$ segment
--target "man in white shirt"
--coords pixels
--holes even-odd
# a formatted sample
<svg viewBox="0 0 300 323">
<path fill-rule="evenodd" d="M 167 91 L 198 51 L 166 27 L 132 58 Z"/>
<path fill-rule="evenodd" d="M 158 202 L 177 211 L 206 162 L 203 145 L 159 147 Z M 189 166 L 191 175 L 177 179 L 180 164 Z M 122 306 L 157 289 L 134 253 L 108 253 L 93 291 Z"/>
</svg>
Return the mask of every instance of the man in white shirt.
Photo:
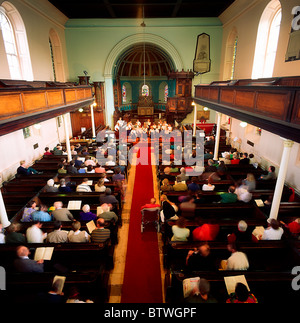
<svg viewBox="0 0 300 323">
<path fill-rule="evenodd" d="M 222 260 L 221 263 L 221 268 L 224 270 L 246 270 L 249 268 L 249 264 L 248 259 L 245 253 L 238 251 L 236 245 L 232 244 L 229 244 L 227 248 L 233 254 L 226 260 Z"/>
<path fill-rule="evenodd" d="M 263 240 L 280 240 L 282 236 L 283 232 L 283 229 L 279 226 L 279 222 L 275 219 L 270 219 L 268 228 L 264 230 L 264 232 L 261 238 Z"/>
<path fill-rule="evenodd" d="M 78 185 L 76 189 L 76 192 L 92 192 L 92 191 L 89 185 L 88 184 L 88 178 L 84 178 L 81 184 Z"/>
<path fill-rule="evenodd" d="M 41 230 L 42 224 L 43 223 L 37 222 L 38 223 L 34 224 L 26 230 L 26 234 L 27 242 L 30 243 L 43 243 L 47 236 L 47 233 L 45 233 Z"/>
</svg>

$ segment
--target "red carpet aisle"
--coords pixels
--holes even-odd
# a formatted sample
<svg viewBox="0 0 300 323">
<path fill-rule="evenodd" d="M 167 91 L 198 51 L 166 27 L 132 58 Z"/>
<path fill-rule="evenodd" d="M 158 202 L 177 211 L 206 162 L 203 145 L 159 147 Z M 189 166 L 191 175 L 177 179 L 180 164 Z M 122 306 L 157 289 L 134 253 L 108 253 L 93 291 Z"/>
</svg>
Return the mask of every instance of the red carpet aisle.
<svg viewBox="0 0 300 323">
<path fill-rule="evenodd" d="M 121 303 L 163 303 L 159 254 L 157 237 L 157 233 L 153 230 L 146 230 L 141 234 L 141 206 L 149 202 L 150 198 L 154 196 L 150 148 L 146 147 L 141 147 L 141 154 L 146 154 L 148 149 L 149 165 L 137 165 L 135 179 L 130 217 L 127 252 L 123 285 Z"/>
</svg>

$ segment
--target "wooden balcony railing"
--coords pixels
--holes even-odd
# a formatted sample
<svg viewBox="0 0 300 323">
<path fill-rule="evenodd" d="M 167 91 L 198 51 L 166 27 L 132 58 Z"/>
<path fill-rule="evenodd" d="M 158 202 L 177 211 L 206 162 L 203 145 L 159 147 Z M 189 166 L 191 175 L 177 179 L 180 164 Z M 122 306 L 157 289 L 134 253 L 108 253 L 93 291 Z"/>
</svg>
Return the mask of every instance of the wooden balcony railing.
<svg viewBox="0 0 300 323">
<path fill-rule="evenodd" d="M 300 123 L 300 77 L 284 77 L 280 78 L 275 78 L 252 80 L 243 80 L 214 82 L 208 85 L 195 85 L 195 102 L 231 116 L 261 127 L 265 129 L 286 137 L 299 141 Z"/>
<path fill-rule="evenodd" d="M 79 107 L 91 104 L 93 98 L 92 87 L 86 85 L 76 86 L 71 83 L 30 82 L 20 81 L 1 81 L 0 82 L 0 135 L 4 133 L 1 130 L 8 123 L 17 120 L 20 125 L 18 128 L 23 127 L 26 125 L 20 121 L 33 115 L 32 122 L 34 122 L 37 118 L 39 122 L 43 119 L 47 118 L 48 119 L 60 114 L 69 112 Z"/>
</svg>

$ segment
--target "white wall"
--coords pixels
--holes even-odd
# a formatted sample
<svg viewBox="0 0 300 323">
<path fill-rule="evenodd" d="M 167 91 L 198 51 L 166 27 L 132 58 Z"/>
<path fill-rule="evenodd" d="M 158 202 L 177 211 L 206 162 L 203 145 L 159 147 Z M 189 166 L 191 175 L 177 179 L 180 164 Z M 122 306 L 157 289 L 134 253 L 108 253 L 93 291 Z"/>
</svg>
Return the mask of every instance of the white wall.
<svg viewBox="0 0 300 323">
<path fill-rule="evenodd" d="M 57 143 L 66 141 L 63 120 L 60 127 L 58 127 L 57 118 L 54 118 L 41 123 L 40 122 L 41 128 L 36 130 L 33 125 L 30 127 L 31 137 L 24 139 L 23 129 L 0 137 L 0 150 L 1 154 L 0 163 L 0 172 L 1 176 L 0 183 L 7 180 L 11 179 L 15 174 L 20 161 L 24 159 L 30 164 L 31 164 L 42 156 L 44 152 L 44 148 L 48 146 L 51 150 L 55 147 Z M 72 137 L 72 133 L 70 115 L 68 114 L 68 121 L 70 137 Z M 38 148 L 34 150 L 33 145 L 38 144 Z"/>
<path fill-rule="evenodd" d="M 21 16 L 25 26 L 27 37 L 33 73 L 33 79 L 39 81 L 54 81 L 49 41 L 49 34 L 51 29 L 54 29 L 58 34 L 61 44 L 64 69 L 65 69 L 66 81 L 68 78 L 68 66 L 66 50 L 64 25 L 68 19 L 46 0 L 28 0 L 24 1 L 20 0 L 9 0 L 9 2 L 15 6 Z M 7 72 L 7 69 L 1 68 L 0 71 L 0 78 L 5 79 L 10 78 L 10 76 Z M 5 55 L 3 48 L 1 51 L 1 41 L 0 44 L 0 57 L 1 65 L 5 61 L 3 55 Z M 0 6 L 4 1 L 0 0 Z"/>
<path fill-rule="evenodd" d="M 232 30 L 236 29 L 238 36 L 237 52 L 235 70 L 235 79 L 246 79 L 251 78 L 258 26 L 262 13 L 270 0 L 237 0 L 219 17 L 223 24 L 223 33 L 221 67 L 220 72 L 221 80 L 223 79 L 226 44 L 228 38 Z M 277 135 L 262 129 L 261 136 L 256 133 L 256 127 L 249 125 L 245 128 L 239 126 L 240 121 L 232 118 L 231 129 L 231 139 L 236 138 L 241 139 L 241 145 L 235 141 L 233 145 L 241 151 L 253 153 L 262 167 L 266 168 L 270 165 L 274 165 L 277 172 L 280 165 L 281 157 L 283 149 L 283 140 Z M 282 6 L 282 18 L 274 69 L 273 74 L 274 77 L 285 76 L 295 76 L 299 75 L 300 67 L 300 60 L 292 62 L 285 62 L 285 57 L 291 28 L 291 24 L 293 17 L 291 13 L 294 6 L 299 6 L 299 0 L 291 0 L 287 1 L 280 1 Z M 299 143 L 294 143 L 291 152 L 288 170 L 286 180 L 288 184 L 300 191 L 300 152 Z M 255 143 L 254 148 L 247 144 L 247 139 Z"/>
<path fill-rule="evenodd" d="M 227 40 L 232 30 L 236 28 L 238 39 L 236 63 L 235 70 L 235 79 L 242 79 L 251 78 L 258 27 L 261 16 L 265 8 L 271 0 L 237 0 L 219 17 L 223 24 L 222 54 L 220 75 L 223 77 L 225 52 Z M 280 1 L 282 6 L 282 17 L 275 64 L 273 75 L 274 77 L 299 75 L 300 67 L 300 60 L 289 62 L 285 62 L 285 56 L 288 44 L 289 36 L 291 29 L 291 24 L 293 17 L 291 13 L 294 6 L 299 6 L 299 0 L 290 0 L 286 1 Z"/>
<path fill-rule="evenodd" d="M 231 128 L 231 141 L 233 146 L 241 152 L 253 153 L 257 162 L 259 163 L 262 168 L 267 169 L 271 165 L 275 166 L 277 174 L 280 166 L 283 149 L 283 139 L 279 136 L 262 129 L 261 135 L 257 135 L 257 127 L 247 124 L 249 125 L 243 129 L 240 125 L 241 120 L 232 119 Z M 286 179 L 286 183 L 300 192 L 300 147 L 299 143 L 294 143 L 291 151 Z M 233 141 L 236 137 L 241 140 L 241 144 Z M 247 143 L 248 140 L 254 143 L 254 148 Z"/>
</svg>

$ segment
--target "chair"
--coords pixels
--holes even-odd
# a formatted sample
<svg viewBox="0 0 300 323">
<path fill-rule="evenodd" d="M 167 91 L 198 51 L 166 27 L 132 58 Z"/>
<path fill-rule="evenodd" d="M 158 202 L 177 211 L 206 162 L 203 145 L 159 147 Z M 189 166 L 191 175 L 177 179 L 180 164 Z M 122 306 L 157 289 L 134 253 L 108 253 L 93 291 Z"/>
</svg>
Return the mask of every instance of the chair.
<svg viewBox="0 0 300 323">
<path fill-rule="evenodd" d="M 156 207 L 158 208 L 145 208 L 141 210 L 142 217 L 141 222 L 141 231 L 143 234 L 146 225 L 152 223 L 150 224 L 155 224 L 155 230 L 158 231 L 158 225 L 160 208 Z"/>
</svg>

